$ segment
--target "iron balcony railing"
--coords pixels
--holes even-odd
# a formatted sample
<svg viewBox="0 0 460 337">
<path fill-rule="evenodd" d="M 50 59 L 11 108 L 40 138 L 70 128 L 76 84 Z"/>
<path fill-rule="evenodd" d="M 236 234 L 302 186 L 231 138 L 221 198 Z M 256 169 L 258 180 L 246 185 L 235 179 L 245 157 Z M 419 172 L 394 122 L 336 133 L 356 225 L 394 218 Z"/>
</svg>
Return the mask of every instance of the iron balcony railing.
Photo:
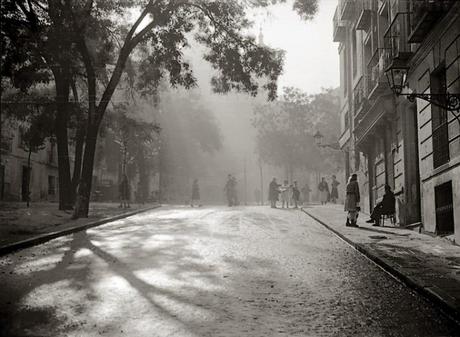
<svg viewBox="0 0 460 337">
<path fill-rule="evenodd" d="M 337 7 L 334 14 L 333 21 L 333 41 L 336 42 L 341 42 L 345 41 L 346 33 L 346 22 L 344 21 L 339 18 L 339 7 Z"/>
<path fill-rule="evenodd" d="M 358 19 L 356 25 L 356 29 L 359 30 L 365 30 L 369 29 L 371 23 L 373 10 L 372 6 L 372 2 L 369 0 L 357 0 L 355 7 L 356 7 L 356 11 L 358 14 Z"/>
<path fill-rule="evenodd" d="M 410 30 L 409 41 L 411 43 L 418 43 L 422 41 L 433 26 L 450 8 L 454 2 L 453 0 L 411 0 Z"/>
<path fill-rule="evenodd" d="M 406 59 L 410 56 L 411 52 L 410 46 L 407 40 L 408 35 L 409 17 L 409 12 L 396 12 L 394 15 L 390 25 L 384 34 L 384 47 L 390 51 L 390 57 L 393 59 L 397 58 L 400 59 Z"/>
<path fill-rule="evenodd" d="M 353 95 L 354 111 L 355 115 L 357 115 L 362 107 L 366 97 L 365 96 L 366 92 L 365 91 L 365 83 L 364 76 L 361 76 L 356 85 L 353 91 Z"/>
<path fill-rule="evenodd" d="M 340 19 L 343 20 L 351 20 L 353 16 L 354 12 L 354 9 L 356 0 L 339 0 L 338 7 L 339 7 L 340 15 Z"/>
<path fill-rule="evenodd" d="M 372 56 L 367 65 L 367 93 L 368 95 L 380 84 L 385 81 L 385 75 L 384 73 L 390 62 L 390 50 L 383 48 L 377 48 L 374 52 L 373 56 Z"/>
</svg>

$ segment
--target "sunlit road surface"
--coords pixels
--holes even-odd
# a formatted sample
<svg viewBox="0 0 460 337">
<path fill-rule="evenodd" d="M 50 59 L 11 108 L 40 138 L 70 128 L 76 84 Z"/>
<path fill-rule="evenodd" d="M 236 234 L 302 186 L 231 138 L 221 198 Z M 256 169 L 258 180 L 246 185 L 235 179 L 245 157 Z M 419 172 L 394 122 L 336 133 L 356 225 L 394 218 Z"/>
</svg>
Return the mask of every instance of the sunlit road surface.
<svg viewBox="0 0 460 337">
<path fill-rule="evenodd" d="M 460 329 L 450 320 L 300 211 L 288 210 L 273 210 L 266 207 L 217 208 L 184 208 L 156 210 L 60 239 L 18 253 L 1 260 L 0 330 L 2 336 L 298 336 L 459 336 Z"/>
</svg>

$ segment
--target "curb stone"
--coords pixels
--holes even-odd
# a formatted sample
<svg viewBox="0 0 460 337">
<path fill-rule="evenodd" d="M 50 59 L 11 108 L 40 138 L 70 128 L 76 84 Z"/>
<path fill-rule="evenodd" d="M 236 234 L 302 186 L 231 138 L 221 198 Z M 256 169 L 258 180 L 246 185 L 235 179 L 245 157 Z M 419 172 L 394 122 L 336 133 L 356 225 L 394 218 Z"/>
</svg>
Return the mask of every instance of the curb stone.
<svg viewBox="0 0 460 337">
<path fill-rule="evenodd" d="M 361 244 L 353 242 L 352 240 L 329 225 L 323 220 L 307 211 L 303 208 L 300 210 L 332 232 L 341 239 L 380 267 L 394 278 L 401 282 L 424 297 L 424 298 L 438 306 L 441 310 L 459 324 L 460 324 L 460 308 L 459 304 L 455 303 L 455 300 L 442 290 L 434 286 L 424 286 L 422 281 L 414 277 L 408 275 L 394 265 L 387 259 L 378 256 L 378 252 Z"/>
<path fill-rule="evenodd" d="M 94 227 L 95 227 L 114 221 L 129 217 L 138 214 L 142 213 L 161 207 L 161 205 L 156 205 L 144 208 L 128 212 L 123 213 L 115 216 L 105 218 L 95 221 L 88 223 L 77 225 L 72 226 L 64 229 L 51 232 L 36 236 L 23 240 L 2 246 L 0 246 L 0 257 L 4 256 L 11 253 L 28 248 L 39 245 L 59 237 L 64 236 L 71 234 Z"/>
</svg>

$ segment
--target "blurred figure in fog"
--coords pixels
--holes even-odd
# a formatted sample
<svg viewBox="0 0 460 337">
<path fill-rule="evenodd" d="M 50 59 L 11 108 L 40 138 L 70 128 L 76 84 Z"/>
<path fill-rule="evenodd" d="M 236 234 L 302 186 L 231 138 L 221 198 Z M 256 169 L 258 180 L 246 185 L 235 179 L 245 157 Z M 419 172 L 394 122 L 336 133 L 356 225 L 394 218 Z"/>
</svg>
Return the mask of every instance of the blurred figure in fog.
<svg viewBox="0 0 460 337">
<path fill-rule="evenodd" d="M 129 185 L 128 178 L 126 174 L 123 174 L 119 185 L 119 189 L 120 203 L 119 208 L 130 208 L 129 199 Z"/>
<path fill-rule="evenodd" d="M 238 196 L 237 191 L 237 181 L 235 176 L 231 176 L 232 183 L 231 184 L 231 193 L 233 206 L 238 206 L 239 204 Z"/>
<path fill-rule="evenodd" d="M 340 185 L 340 183 L 336 180 L 336 176 L 334 175 L 332 175 L 331 189 L 330 198 L 331 202 L 336 203 L 337 199 L 339 198 L 338 191 L 338 185 Z"/>
<path fill-rule="evenodd" d="M 306 183 L 302 189 L 303 203 L 306 204 L 310 202 L 310 194 L 311 190 L 308 184 Z"/>
<path fill-rule="evenodd" d="M 297 181 L 294 181 L 294 183 L 292 187 L 292 197 L 295 209 L 296 207 L 297 209 L 299 204 L 300 198 L 300 190 L 299 190 L 297 185 Z"/>
<path fill-rule="evenodd" d="M 324 177 L 322 177 L 322 179 L 318 186 L 318 188 L 320 196 L 320 201 L 322 205 L 326 204 L 329 198 L 329 187 Z"/>
<path fill-rule="evenodd" d="M 277 206 L 276 204 L 278 200 L 280 190 L 279 192 L 279 188 L 280 186 L 277 182 L 276 178 L 274 177 L 269 185 L 269 199 L 271 207 L 272 208 L 276 208 Z"/>
<path fill-rule="evenodd" d="M 260 189 L 256 188 L 254 192 L 254 195 L 257 205 L 262 205 L 261 193 Z"/>
<path fill-rule="evenodd" d="M 281 198 L 282 208 L 284 208 L 286 204 L 286 209 L 287 208 L 289 208 L 290 201 L 291 195 L 291 188 L 289 184 L 288 185 L 288 180 L 284 180 L 283 185 L 281 185 L 280 190 L 281 194 Z"/>
<path fill-rule="evenodd" d="M 203 206 L 200 203 L 200 192 L 198 183 L 198 179 L 194 179 L 192 187 L 192 194 L 191 203 L 191 207 L 194 207 L 195 204 L 199 207 Z"/>
<path fill-rule="evenodd" d="M 229 174 L 224 189 L 226 197 L 228 202 L 228 206 L 230 207 L 238 205 L 237 191 L 236 188 L 237 183 L 236 178 Z"/>
</svg>

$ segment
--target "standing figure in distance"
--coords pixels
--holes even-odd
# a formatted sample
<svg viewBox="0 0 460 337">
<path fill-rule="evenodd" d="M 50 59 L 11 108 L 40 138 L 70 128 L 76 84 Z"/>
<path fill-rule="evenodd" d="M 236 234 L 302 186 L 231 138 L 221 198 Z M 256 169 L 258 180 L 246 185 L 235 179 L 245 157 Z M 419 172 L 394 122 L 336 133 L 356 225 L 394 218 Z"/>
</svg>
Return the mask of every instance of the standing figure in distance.
<svg viewBox="0 0 460 337">
<path fill-rule="evenodd" d="M 302 189 L 303 203 L 306 204 L 310 202 L 310 194 L 311 190 L 308 184 L 306 183 Z"/>
<path fill-rule="evenodd" d="M 318 189 L 320 193 L 320 201 L 322 205 L 326 204 L 329 198 L 329 187 L 324 177 L 322 177 L 322 179 L 318 186 Z"/>
<path fill-rule="evenodd" d="M 269 185 L 269 199 L 271 207 L 272 208 L 276 208 L 277 206 L 276 204 L 278 200 L 279 192 L 280 192 L 279 189 L 280 185 L 277 182 L 276 178 L 274 177 Z"/>
<path fill-rule="evenodd" d="M 358 213 L 360 210 L 359 201 L 360 203 L 360 196 L 359 187 L 356 174 L 352 174 L 349 179 L 348 183 L 346 187 L 346 193 L 345 206 L 344 210 L 348 213 L 347 217 L 346 226 L 353 227 L 358 227 L 357 224 Z"/>
<path fill-rule="evenodd" d="M 229 208 L 230 207 L 234 206 L 233 195 L 233 182 L 232 175 L 230 174 L 228 174 L 227 182 L 226 183 L 224 189 L 228 204 Z"/>
<path fill-rule="evenodd" d="M 288 183 L 288 180 L 284 180 L 283 185 L 280 186 L 281 198 L 282 208 L 284 208 L 286 204 L 286 209 L 287 208 L 289 208 L 290 194 L 290 187 Z"/>
<path fill-rule="evenodd" d="M 129 199 L 129 184 L 127 175 L 124 173 L 122 176 L 121 181 L 119 187 L 120 203 L 119 208 L 130 208 Z"/>
<path fill-rule="evenodd" d="M 298 208 L 300 197 L 300 190 L 299 190 L 297 185 L 297 181 L 294 181 L 294 183 L 292 189 L 292 198 L 294 203 L 294 207 L 297 208 Z"/>
<path fill-rule="evenodd" d="M 198 179 L 194 179 L 192 187 L 192 194 L 191 203 L 191 207 L 194 207 L 196 201 L 196 205 L 199 207 L 201 207 L 202 206 L 200 202 L 200 191 L 198 183 Z"/>
<path fill-rule="evenodd" d="M 336 176 L 332 174 L 331 191 L 330 198 L 333 204 L 334 202 L 334 205 L 339 197 L 338 192 L 338 185 L 340 185 L 340 183 L 336 180 Z"/>
</svg>

